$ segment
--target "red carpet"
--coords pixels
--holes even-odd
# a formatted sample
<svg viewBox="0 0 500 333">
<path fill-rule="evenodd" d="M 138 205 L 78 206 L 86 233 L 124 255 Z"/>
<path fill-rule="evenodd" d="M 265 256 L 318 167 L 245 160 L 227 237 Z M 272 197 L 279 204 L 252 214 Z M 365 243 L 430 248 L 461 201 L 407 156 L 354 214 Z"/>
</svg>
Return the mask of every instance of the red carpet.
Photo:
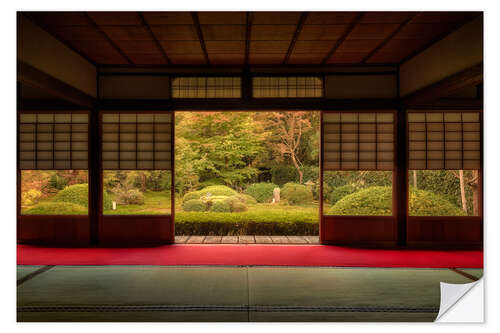
<svg viewBox="0 0 500 333">
<path fill-rule="evenodd" d="M 22 265 L 258 265 L 281 266 L 333 266 L 356 267 L 405 267 L 428 268 L 483 268 L 483 251 L 443 250 L 407 250 L 365 249 L 334 246 L 308 245 L 295 246 L 291 245 L 169 245 L 146 248 L 53 248 L 23 245 L 18 245 L 17 252 L 17 264 Z"/>
</svg>

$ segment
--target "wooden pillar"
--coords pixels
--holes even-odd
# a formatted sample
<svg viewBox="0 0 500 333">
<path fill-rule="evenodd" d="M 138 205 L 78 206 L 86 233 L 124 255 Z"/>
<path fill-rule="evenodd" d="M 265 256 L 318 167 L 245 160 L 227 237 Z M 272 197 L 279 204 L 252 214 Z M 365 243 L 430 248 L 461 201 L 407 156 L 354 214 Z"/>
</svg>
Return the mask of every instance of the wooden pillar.
<svg viewBox="0 0 500 333">
<path fill-rule="evenodd" d="M 101 214 L 102 198 L 101 158 L 100 150 L 101 152 L 99 112 L 96 107 L 89 112 L 89 167 L 88 172 L 89 194 L 89 207 L 88 205 L 90 224 L 90 240 L 91 244 L 99 244 L 99 223 Z"/>
<path fill-rule="evenodd" d="M 406 109 L 402 108 L 399 108 L 397 113 L 396 130 L 396 160 L 395 169 L 393 175 L 393 205 L 397 222 L 397 242 L 398 246 L 406 246 L 407 242 L 407 227 L 408 205 L 408 181 L 407 158 L 407 126 Z"/>
</svg>

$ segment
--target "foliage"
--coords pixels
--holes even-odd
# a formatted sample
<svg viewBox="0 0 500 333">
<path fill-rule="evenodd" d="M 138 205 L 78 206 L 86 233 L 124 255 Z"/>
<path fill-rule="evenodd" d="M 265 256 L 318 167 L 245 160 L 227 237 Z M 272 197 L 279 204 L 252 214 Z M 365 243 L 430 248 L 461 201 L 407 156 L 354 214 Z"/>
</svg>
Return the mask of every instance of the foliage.
<svg viewBox="0 0 500 333">
<path fill-rule="evenodd" d="M 346 196 L 338 201 L 335 205 L 330 208 L 328 214 L 333 215 L 391 215 L 392 211 L 392 187 L 387 187 L 376 186 L 366 188 L 352 194 Z M 411 214 L 423 216 L 459 216 L 464 215 L 464 212 L 450 203 L 442 197 L 430 192 L 421 190 L 413 191 L 410 191 L 410 198 L 409 202 Z"/>
<path fill-rule="evenodd" d="M 39 201 L 42 196 L 42 192 L 35 189 L 31 189 L 29 190 L 21 193 L 21 205 L 26 206 L 30 206 L 35 204 Z"/>
<path fill-rule="evenodd" d="M 244 183 L 259 173 L 258 169 L 253 165 L 256 158 L 264 151 L 263 144 L 266 134 L 250 112 L 206 112 L 194 113 L 186 112 L 176 118 L 176 131 L 178 138 L 182 136 L 183 140 L 176 140 L 176 151 L 180 152 L 177 161 L 183 164 L 177 168 L 182 170 L 183 166 L 189 167 L 198 177 L 197 181 L 203 181 L 216 178 L 223 180 L 225 184 L 235 187 L 242 187 Z"/>
<path fill-rule="evenodd" d="M 286 211 L 275 209 L 277 210 L 266 210 L 248 211 L 237 214 L 233 214 L 210 212 L 178 212 L 176 215 L 176 234 L 181 235 L 317 235 L 319 231 L 318 215 L 310 212 L 309 210 L 301 211 Z"/>
<path fill-rule="evenodd" d="M 216 200 L 218 201 L 214 201 L 210 209 L 211 212 L 223 212 L 230 213 L 231 211 L 231 206 L 229 201 L 225 200 Z"/>
<path fill-rule="evenodd" d="M 281 197 L 287 200 L 289 204 L 294 205 L 298 205 L 302 204 L 311 203 L 313 198 L 312 192 L 310 188 L 304 185 L 293 183 L 286 183 L 281 191 Z"/>
<path fill-rule="evenodd" d="M 68 202 L 42 202 L 24 211 L 23 210 L 23 215 L 55 215 L 53 214 L 62 215 L 84 215 L 88 213 L 88 207 Z"/>
<path fill-rule="evenodd" d="M 272 199 L 273 195 L 273 190 L 277 187 L 279 187 L 275 184 L 262 182 L 264 183 L 256 183 L 249 185 L 245 191 L 245 194 L 247 194 L 255 198 L 258 202 L 262 203 L 263 202 L 268 202 Z"/>
<path fill-rule="evenodd" d="M 142 192 L 136 189 L 127 189 L 129 190 L 124 190 L 119 192 L 116 197 L 116 201 L 120 204 L 127 205 L 131 204 L 140 205 L 144 204 L 144 196 Z"/>
<path fill-rule="evenodd" d="M 205 203 L 204 203 L 199 199 L 191 199 L 186 201 L 182 204 L 182 206 L 183 210 L 187 212 L 201 212 L 205 211 L 206 207 Z"/>
<path fill-rule="evenodd" d="M 88 207 L 88 184 L 75 184 L 67 187 L 61 191 L 53 198 L 53 202 L 60 202 L 71 203 L 83 206 L 84 207 Z M 104 191 L 103 200 L 103 209 L 111 209 L 112 205 L 111 199 L 109 195 Z"/>
<path fill-rule="evenodd" d="M 184 202 L 188 200 L 197 199 L 210 196 L 233 196 L 239 194 L 235 190 L 223 185 L 211 185 L 213 186 L 208 186 L 200 190 L 186 193 L 184 196 L 182 201 Z"/>
<path fill-rule="evenodd" d="M 236 201 L 232 203 L 231 208 L 231 212 L 243 212 L 248 210 L 248 208 L 244 203 L 239 201 Z"/>
<path fill-rule="evenodd" d="M 248 205 L 253 205 L 257 203 L 257 201 L 253 196 L 246 194 L 240 194 L 236 197 L 238 197 L 242 203 L 244 203 Z"/>
<path fill-rule="evenodd" d="M 48 187 L 55 189 L 60 190 L 64 189 L 68 184 L 68 179 L 60 176 L 56 173 L 53 173 L 50 178 L 49 182 L 48 183 Z"/>
<path fill-rule="evenodd" d="M 348 195 L 354 193 L 357 189 L 352 185 L 348 184 L 335 188 L 334 189 L 334 190 L 327 194 L 327 199 L 329 203 L 333 205 L 339 201 L 339 200 Z"/>
</svg>

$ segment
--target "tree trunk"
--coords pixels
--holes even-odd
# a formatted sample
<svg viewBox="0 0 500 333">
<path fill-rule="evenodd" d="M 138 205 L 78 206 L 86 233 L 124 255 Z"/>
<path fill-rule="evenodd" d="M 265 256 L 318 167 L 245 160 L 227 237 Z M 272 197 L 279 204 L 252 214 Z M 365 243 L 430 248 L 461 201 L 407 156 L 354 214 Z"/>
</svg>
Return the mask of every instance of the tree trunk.
<svg viewBox="0 0 500 333">
<path fill-rule="evenodd" d="M 294 154 L 292 153 L 291 155 L 292 161 L 294 165 L 298 172 L 299 176 L 299 183 L 302 184 L 303 182 L 303 172 L 298 164 Z"/>
<path fill-rule="evenodd" d="M 415 189 L 419 188 L 417 186 L 417 171 L 415 170 L 413 170 L 413 182 Z"/>
<path fill-rule="evenodd" d="M 479 216 L 479 207 L 480 201 L 479 203 L 480 198 L 479 187 L 479 173 L 477 170 L 473 170 L 472 173 L 472 179 L 476 179 L 475 183 L 470 184 L 472 189 L 473 195 L 473 212 L 474 216 Z"/>
<path fill-rule="evenodd" d="M 467 214 L 467 203 L 466 199 L 465 188 L 464 179 L 463 170 L 459 170 L 460 187 L 461 195 L 462 207 L 466 214 Z"/>
</svg>

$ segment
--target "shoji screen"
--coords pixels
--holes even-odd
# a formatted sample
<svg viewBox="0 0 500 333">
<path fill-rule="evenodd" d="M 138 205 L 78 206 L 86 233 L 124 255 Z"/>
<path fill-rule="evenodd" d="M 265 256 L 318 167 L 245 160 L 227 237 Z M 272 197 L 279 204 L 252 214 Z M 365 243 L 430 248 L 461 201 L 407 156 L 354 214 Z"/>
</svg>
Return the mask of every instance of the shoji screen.
<svg viewBox="0 0 500 333">
<path fill-rule="evenodd" d="M 89 117 L 87 112 L 79 113 L 35 113 L 21 112 L 19 117 L 20 121 L 19 128 L 19 165 L 21 170 L 84 170 L 88 169 L 88 125 Z"/>
<path fill-rule="evenodd" d="M 172 84 L 172 97 L 175 98 L 241 98 L 241 77 L 178 77 L 172 79 L 171 86 Z"/>
<path fill-rule="evenodd" d="M 408 118 L 409 142 L 409 169 L 420 170 L 430 169 L 449 170 L 476 170 L 481 168 L 481 133 L 480 112 L 463 112 L 457 111 L 435 112 L 428 112 L 408 111 Z"/>
<path fill-rule="evenodd" d="M 318 98 L 323 97 L 323 79 L 320 77 L 255 77 L 252 79 L 253 91 L 253 97 L 258 98 Z"/>
<path fill-rule="evenodd" d="M 323 170 L 393 170 L 394 146 L 394 112 L 323 112 Z"/>
<path fill-rule="evenodd" d="M 172 116 L 168 113 L 103 113 L 102 118 L 102 168 L 106 170 L 171 170 Z"/>
</svg>

